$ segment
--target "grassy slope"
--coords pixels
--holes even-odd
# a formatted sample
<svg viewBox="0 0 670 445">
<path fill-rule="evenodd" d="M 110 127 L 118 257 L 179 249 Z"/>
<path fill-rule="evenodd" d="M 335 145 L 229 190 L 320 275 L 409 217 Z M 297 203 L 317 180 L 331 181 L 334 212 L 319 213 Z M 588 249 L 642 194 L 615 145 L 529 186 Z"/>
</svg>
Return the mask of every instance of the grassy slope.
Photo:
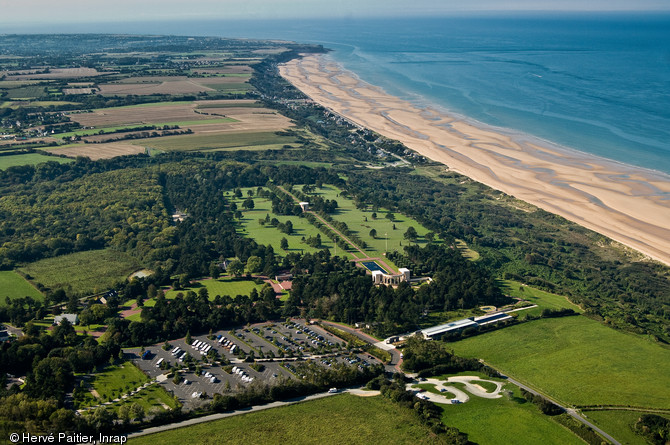
<svg viewBox="0 0 670 445">
<path fill-rule="evenodd" d="M 62 163 L 68 163 L 74 160 L 52 156 L 48 156 L 37 153 L 27 153 L 25 154 L 20 154 L 8 156 L 0 156 L 0 170 L 3 170 L 13 166 L 31 165 L 35 165 L 46 162 L 51 161 Z"/>
<path fill-rule="evenodd" d="M 566 318 L 537 320 L 449 344 L 458 355 L 482 358 L 493 366 L 565 403 L 579 405 L 602 404 L 626 404 L 650 407 L 667 407 L 670 402 L 670 377 L 667 372 L 670 367 L 670 350 L 649 342 L 642 338 L 613 330 L 583 316 L 575 316 Z"/>
<path fill-rule="evenodd" d="M 204 444 L 239 444 L 244 445 L 265 443 L 270 444 L 328 444 L 332 443 L 353 444 L 391 443 L 396 444 L 427 444 L 442 443 L 429 433 L 428 429 L 420 425 L 413 413 L 379 397 L 370 397 L 364 398 L 345 394 L 304 403 L 253 413 L 142 437 L 130 440 L 128 444 L 137 445 L 160 443 L 164 445 L 189 443 L 193 445 Z"/>
<path fill-rule="evenodd" d="M 53 289 L 62 288 L 77 293 L 91 293 L 105 291 L 117 281 L 126 279 L 128 275 L 139 268 L 139 264 L 131 257 L 123 253 L 109 249 L 80 252 L 42 260 L 20 268 L 21 271 L 34 277 L 34 281 Z"/>
<path fill-rule="evenodd" d="M 22 277 L 14 271 L 0 271 L 0 306 L 5 306 L 5 297 L 17 298 L 21 298 L 26 296 L 30 296 L 38 300 L 43 300 L 43 295 Z"/>
</svg>

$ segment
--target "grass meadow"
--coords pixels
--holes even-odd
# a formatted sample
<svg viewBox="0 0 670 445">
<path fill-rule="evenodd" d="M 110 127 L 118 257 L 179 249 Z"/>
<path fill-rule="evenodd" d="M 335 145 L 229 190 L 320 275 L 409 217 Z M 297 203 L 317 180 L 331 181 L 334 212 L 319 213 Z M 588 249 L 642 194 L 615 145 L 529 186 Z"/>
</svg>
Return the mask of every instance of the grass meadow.
<svg viewBox="0 0 670 445">
<path fill-rule="evenodd" d="M 37 153 L 26 153 L 24 154 L 20 154 L 4 156 L 0 156 L 0 170 L 4 170 L 10 167 L 26 165 L 35 165 L 46 162 L 53 161 L 61 163 L 68 163 L 74 161 L 71 159 L 53 156 L 49 156 Z"/>
<path fill-rule="evenodd" d="M 21 267 L 20 271 L 33 277 L 33 281 L 40 283 L 49 288 L 54 289 L 63 288 L 67 293 L 90 294 L 105 291 L 111 287 L 115 282 L 125 280 L 134 271 L 141 267 L 136 260 L 124 253 L 108 249 L 79 252 L 57 257 L 44 259 Z"/>
<path fill-rule="evenodd" d="M 572 309 L 577 312 L 582 313 L 583 311 L 579 306 L 569 301 L 566 297 L 537 289 L 512 280 L 505 280 L 501 282 L 503 292 L 511 297 L 524 299 L 539 306 L 536 308 L 530 309 L 519 312 L 520 319 L 524 319 L 526 315 L 539 315 L 545 309 L 551 309 L 553 310 L 567 308 Z"/>
<path fill-rule="evenodd" d="M 657 408 L 667 408 L 670 404 L 670 350 L 637 336 L 616 331 L 583 316 L 536 320 L 455 342 L 448 345 L 457 355 L 480 358 L 504 373 L 568 405 L 620 404 Z"/>
<path fill-rule="evenodd" d="M 6 304 L 5 297 L 16 298 L 22 298 L 28 296 L 32 297 L 37 300 L 43 301 L 44 297 L 40 292 L 21 276 L 14 271 L 0 271 L 0 306 L 4 306 Z"/>
<path fill-rule="evenodd" d="M 294 445 L 307 444 L 361 444 L 386 443 L 415 445 L 446 443 L 433 435 L 425 426 L 421 425 L 414 413 L 380 397 L 359 397 L 348 394 L 342 394 L 303 403 L 251 413 L 141 437 L 129 440 L 129 445 L 139 445 L 159 443 L 165 445 L 181 445 L 186 442 L 195 445 L 215 444 L 244 445 L 264 443 L 273 444 L 285 443 Z"/>
<path fill-rule="evenodd" d="M 584 444 L 581 440 L 571 432 L 554 421 L 551 417 L 543 415 L 536 406 L 524 400 L 520 395 L 519 390 L 515 385 L 507 384 L 504 389 L 513 390 L 513 398 L 487 399 L 471 396 L 467 403 L 452 405 L 440 405 L 443 409 L 442 421 L 447 425 L 455 427 L 468 434 L 468 438 L 475 443 L 493 445 L 524 444 L 532 445 L 540 443 L 544 445 Z"/>
<path fill-rule="evenodd" d="M 604 430 L 624 445 L 646 445 L 649 443 L 641 436 L 636 434 L 632 429 L 633 425 L 637 422 L 638 418 L 645 413 L 641 412 L 625 411 L 588 411 L 582 413 L 587 419 Z M 667 414 L 662 417 L 669 417 Z"/>
</svg>

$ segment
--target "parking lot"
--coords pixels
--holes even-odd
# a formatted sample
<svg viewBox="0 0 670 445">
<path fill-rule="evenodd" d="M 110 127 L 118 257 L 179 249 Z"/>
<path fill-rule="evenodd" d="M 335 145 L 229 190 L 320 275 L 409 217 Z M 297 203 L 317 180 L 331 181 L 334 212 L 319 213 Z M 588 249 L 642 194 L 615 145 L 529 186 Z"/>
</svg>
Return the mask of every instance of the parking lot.
<svg viewBox="0 0 670 445">
<path fill-rule="evenodd" d="M 380 362 L 366 354 L 352 355 L 345 347 L 343 341 L 318 327 L 295 322 L 266 323 L 205 335 L 192 336 L 192 342 L 189 346 L 184 339 L 171 340 L 167 349 L 163 343 L 145 348 L 144 359 L 138 353 L 133 361 L 152 378 L 158 380 L 164 388 L 173 394 L 187 407 L 198 406 L 206 396 L 238 392 L 255 381 L 269 383 L 283 377 L 296 378 L 295 374 L 300 362 L 309 360 L 324 367 L 330 367 L 337 363 L 364 366 Z M 252 353 L 256 363 L 245 362 L 243 358 Z M 176 372 L 178 383 L 167 375 L 171 370 Z"/>
</svg>

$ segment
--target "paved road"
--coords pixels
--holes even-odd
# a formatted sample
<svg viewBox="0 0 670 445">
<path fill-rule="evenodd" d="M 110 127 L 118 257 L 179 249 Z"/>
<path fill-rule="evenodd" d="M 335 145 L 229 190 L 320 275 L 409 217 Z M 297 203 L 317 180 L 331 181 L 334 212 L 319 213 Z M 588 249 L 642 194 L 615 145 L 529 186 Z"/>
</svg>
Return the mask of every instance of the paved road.
<svg viewBox="0 0 670 445">
<path fill-rule="evenodd" d="M 321 323 L 332 326 L 354 335 L 364 341 L 372 345 L 380 341 L 358 329 L 356 329 L 339 323 L 322 320 Z M 393 372 L 402 372 L 399 365 L 403 362 L 397 349 L 392 349 L 387 351 L 391 354 L 391 360 L 385 367 L 386 371 Z"/>
<path fill-rule="evenodd" d="M 619 442 L 600 428 L 593 424 L 583 417 L 575 410 L 562 405 L 557 402 L 546 395 L 542 394 L 535 390 L 513 379 L 508 376 L 503 375 L 508 381 L 531 393 L 548 399 L 565 410 L 568 414 L 577 420 L 591 428 L 609 441 L 614 445 L 621 445 L 621 443 Z"/>
<path fill-rule="evenodd" d="M 132 433 L 127 436 L 130 439 L 142 436 L 170 430 L 180 428 L 230 417 L 249 413 L 303 402 L 318 399 L 325 397 L 336 395 L 331 393 L 326 392 L 303 397 L 286 401 L 280 401 L 274 402 L 264 405 L 260 405 L 225 413 L 220 413 L 192 419 L 161 426 L 149 428 Z"/>
</svg>

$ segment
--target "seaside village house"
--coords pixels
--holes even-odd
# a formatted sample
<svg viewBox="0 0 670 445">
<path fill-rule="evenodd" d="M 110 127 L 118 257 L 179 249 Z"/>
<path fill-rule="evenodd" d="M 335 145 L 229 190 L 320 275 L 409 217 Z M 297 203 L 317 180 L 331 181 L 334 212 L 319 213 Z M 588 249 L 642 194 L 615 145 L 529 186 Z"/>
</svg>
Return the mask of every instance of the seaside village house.
<svg viewBox="0 0 670 445">
<path fill-rule="evenodd" d="M 403 282 L 410 282 L 410 270 L 406 268 L 399 268 L 399 274 L 385 274 L 384 272 L 377 270 L 372 271 L 372 280 L 375 285 L 387 285 L 396 286 Z"/>
</svg>

